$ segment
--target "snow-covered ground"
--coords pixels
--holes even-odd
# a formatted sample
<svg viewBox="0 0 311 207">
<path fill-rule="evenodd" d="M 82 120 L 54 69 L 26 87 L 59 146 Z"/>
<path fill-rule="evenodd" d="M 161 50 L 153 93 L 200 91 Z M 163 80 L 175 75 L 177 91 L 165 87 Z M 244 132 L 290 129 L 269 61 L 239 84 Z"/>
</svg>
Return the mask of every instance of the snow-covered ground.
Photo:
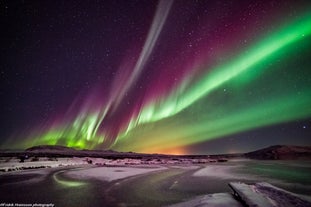
<svg viewBox="0 0 311 207">
<path fill-rule="evenodd" d="M 214 193 L 216 194 L 211 194 L 203 196 L 198 197 L 194 199 L 184 202 L 175 204 L 168 207 L 243 207 L 243 205 L 241 203 L 234 199 L 234 197 L 229 193 Z"/>
<path fill-rule="evenodd" d="M 71 177 L 75 179 L 91 179 L 93 178 L 98 179 L 104 181 L 112 181 L 125 178 L 132 176 L 148 173 L 156 171 L 168 169 L 165 167 L 144 168 L 136 167 L 97 167 L 95 168 L 86 169 L 71 171 L 66 173 L 66 175 Z"/>
<path fill-rule="evenodd" d="M 229 183 L 233 180 L 252 183 L 259 182 L 252 185 L 245 184 L 237 186 L 245 196 L 243 199 L 246 202 L 254 203 L 258 202 L 262 204 L 261 199 L 268 201 L 270 206 L 277 207 L 285 206 L 292 207 L 300 206 L 311 207 L 311 198 L 292 193 L 276 187 L 267 183 L 262 183 L 262 181 L 269 182 L 270 179 L 272 184 L 276 183 L 277 178 L 266 178 L 258 174 L 241 174 L 240 168 L 246 167 L 240 159 L 234 163 L 210 163 L 205 165 L 177 164 L 173 163 L 169 166 L 167 162 L 161 165 L 155 164 L 152 159 L 148 164 L 143 164 L 135 159 L 117 159 L 113 160 L 100 158 L 91 158 L 87 157 L 79 158 L 75 157 L 73 158 L 41 158 L 36 161 L 28 159 L 24 162 L 19 162 L 19 159 L 0 159 L 0 174 L 11 174 L 10 172 L 18 173 L 20 170 L 22 174 L 37 174 L 34 176 L 29 176 L 23 182 L 41 181 L 52 171 L 54 171 L 54 179 L 61 183 L 71 183 L 75 180 L 80 183 L 90 179 L 96 179 L 107 182 L 110 182 L 134 176 L 146 174 L 174 168 L 189 170 L 194 177 L 211 177 L 211 179 L 227 179 Z M 173 205 L 170 207 L 193 207 L 197 206 L 214 207 L 239 207 L 244 205 L 239 202 L 229 193 L 216 193 L 198 197 L 194 199 Z M 50 168 L 66 166 L 77 166 L 85 164 L 80 168 L 76 167 L 63 170 L 53 170 L 51 169 L 26 171 L 26 169 L 46 168 Z M 270 162 L 268 167 L 273 166 L 274 162 Z M 72 178 L 69 182 L 65 181 L 68 177 Z M 87 163 L 94 164 L 86 166 Z M 300 186 L 305 183 L 300 182 Z"/>
<path fill-rule="evenodd" d="M 280 188 L 274 186 L 268 183 L 263 182 L 261 183 L 256 183 L 255 185 L 251 185 L 255 192 L 262 195 L 268 199 L 274 207 L 283 207 L 285 206 L 290 207 L 311 207 L 311 197 L 309 196 L 305 196 L 293 193 Z"/>
<path fill-rule="evenodd" d="M 265 196 L 255 190 L 254 185 L 249 185 L 244 183 L 236 182 L 231 182 L 229 185 L 233 190 L 236 197 L 243 201 L 248 206 L 257 206 L 270 207 L 274 207 L 270 199 L 269 199 Z"/>
<path fill-rule="evenodd" d="M 240 207 L 244 206 L 243 203 L 248 206 L 269 207 L 311 207 L 310 197 L 303 196 L 286 191 L 282 189 L 276 187 L 268 183 L 257 183 L 253 185 L 248 185 L 244 183 L 233 183 L 231 184 L 237 193 L 241 201 L 238 201 L 232 194 L 228 193 L 218 193 L 201 196 L 191 200 L 179 203 L 169 206 L 170 207 L 234 207 Z"/>
<path fill-rule="evenodd" d="M 52 160 L 50 160 L 47 158 L 40 158 L 40 160 L 36 161 L 29 161 L 21 162 L 17 159 L 11 159 L 6 161 L 0 162 L 0 172 L 10 172 L 30 169 L 45 168 L 51 168 L 65 166 L 71 166 L 76 165 L 87 164 L 86 159 L 84 158 L 77 158 L 73 157 L 75 158 L 60 158 Z"/>
</svg>

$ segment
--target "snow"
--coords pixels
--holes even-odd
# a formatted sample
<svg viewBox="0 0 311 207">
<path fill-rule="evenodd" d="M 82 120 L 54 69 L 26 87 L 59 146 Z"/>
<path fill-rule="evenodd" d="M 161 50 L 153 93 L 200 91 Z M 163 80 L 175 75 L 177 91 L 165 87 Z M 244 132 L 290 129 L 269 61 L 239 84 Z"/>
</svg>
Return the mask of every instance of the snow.
<svg viewBox="0 0 311 207">
<path fill-rule="evenodd" d="M 227 193 L 214 193 L 216 194 L 211 194 L 203 196 L 198 197 L 192 200 L 180 203 L 175 204 L 168 207 L 243 207 L 243 205 L 236 200 L 234 198 L 231 194 Z"/>
<path fill-rule="evenodd" d="M 311 198 L 309 197 L 303 196 L 289 192 L 283 189 L 274 186 L 268 183 L 263 182 L 261 183 L 256 183 L 254 186 L 257 192 L 265 196 L 271 200 L 275 207 L 281 207 L 285 206 L 290 207 L 311 207 Z"/>
<path fill-rule="evenodd" d="M 53 161 L 49 161 L 47 157 L 42 159 L 38 161 L 31 161 L 19 162 L 19 160 L 15 159 L 13 159 L 7 162 L 1 162 L 0 165 L 0 172 L 6 172 L 10 171 L 11 172 L 15 171 L 19 171 L 27 169 L 49 168 L 51 168 L 63 166 L 68 166 L 86 164 L 85 158 L 58 158 L 58 160 Z"/>
<path fill-rule="evenodd" d="M 191 200 L 171 205 L 170 207 L 229 207 L 241 207 L 245 205 L 252 207 L 311 207 L 311 198 L 292 193 L 264 182 L 250 185 L 243 183 L 237 182 L 233 182 L 229 184 L 236 194 L 236 199 L 232 194 L 226 193 L 218 193 L 201 196 L 195 198 Z"/>
<path fill-rule="evenodd" d="M 192 165 L 173 165 L 169 167 L 179 169 L 194 170 L 200 168 L 200 166 Z"/>
<path fill-rule="evenodd" d="M 151 172 L 168 169 L 164 167 L 147 168 L 131 167 L 96 167 L 94 168 L 86 169 L 71 171 L 66 173 L 66 175 L 71 177 L 75 179 L 89 179 L 93 178 L 98 179 L 104 181 L 112 181 L 125 178 L 132 176 L 144 174 Z"/>
<path fill-rule="evenodd" d="M 241 200 L 247 204 L 247 206 L 254 207 L 273 207 L 272 203 L 265 197 L 259 193 L 256 192 L 254 188 L 253 189 L 251 185 L 244 184 L 246 183 L 241 183 L 231 182 L 229 185 L 234 191 Z"/>
<path fill-rule="evenodd" d="M 248 206 L 254 207 L 258 206 L 271 207 L 311 207 L 311 202 L 304 196 L 292 193 L 280 188 L 274 186 L 268 183 L 263 182 L 254 184 L 255 185 L 250 185 L 243 183 L 232 182 L 228 185 L 234 190 L 236 196 L 244 202 Z"/>
</svg>

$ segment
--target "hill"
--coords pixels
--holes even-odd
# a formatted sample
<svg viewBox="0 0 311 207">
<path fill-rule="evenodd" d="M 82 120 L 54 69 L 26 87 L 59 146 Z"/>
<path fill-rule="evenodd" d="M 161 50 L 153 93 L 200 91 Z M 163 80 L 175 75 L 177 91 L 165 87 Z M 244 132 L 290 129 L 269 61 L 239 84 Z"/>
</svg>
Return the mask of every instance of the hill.
<svg viewBox="0 0 311 207">
<path fill-rule="evenodd" d="M 301 159 L 311 159 L 311 146 L 302 146 L 282 145 L 275 145 L 266 148 L 247 153 L 244 155 L 248 158 L 255 159 L 276 160 L 280 160 Z"/>
<path fill-rule="evenodd" d="M 57 152 L 64 151 L 68 151 L 72 152 L 77 151 L 73 148 L 57 145 L 38 145 L 40 146 L 35 146 L 27 149 L 24 151 L 29 152 L 49 152 L 53 151 Z"/>
</svg>

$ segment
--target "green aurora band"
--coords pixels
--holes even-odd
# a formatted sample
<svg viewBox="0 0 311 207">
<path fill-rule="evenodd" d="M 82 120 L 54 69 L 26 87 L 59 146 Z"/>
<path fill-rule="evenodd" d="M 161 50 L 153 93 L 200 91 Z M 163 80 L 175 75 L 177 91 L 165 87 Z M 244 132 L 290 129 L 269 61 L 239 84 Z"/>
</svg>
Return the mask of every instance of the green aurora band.
<svg viewBox="0 0 311 207">
<path fill-rule="evenodd" d="M 172 149 L 183 148 L 190 144 L 198 143 L 236 133 L 266 126 L 311 117 L 311 88 L 310 83 L 295 79 L 296 68 L 288 72 L 294 79 L 289 80 L 287 76 L 283 75 L 282 69 L 292 57 L 296 57 L 300 51 L 307 51 L 310 45 L 311 23 L 311 16 L 309 12 L 308 14 L 277 31 L 225 63 L 211 68 L 204 68 L 207 72 L 198 78 L 193 74 L 189 74 L 179 85 L 166 96 L 156 97 L 143 107 L 138 115 L 133 116 L 127 126 L 119 132 L 110 148 L 122 151 L 153 152 L 168 152 Z M 86 148 L 95 148 L 105 143 L 105 132 L 98 134 L 98 126 L 105 121 L 106 107 L 98 110 L 84 110 L 69 124 L 56 125 L 45 131 L 33 133 L 26 142 L 20 146 L 29 146 L 39 144 L 59 144 L 60 140 L 65 141 L 67 146 Z M 296 84 L 300 92 L 287 87 L 290 84 Z M 296 67 L 310 67 L 310 65 L 297 65 L 296 61 Z"/>
<path fill-rule="evenodd" d="M 271 89 L 275 91 L 267 97 L 265 101 L 256 100 L 242 100 L 251 103 L 246 106 L 236 108 L 230 111 L 230 104 L 232 109 L 237 101 L 227 100 L 233 103 L 220 102 L 223 106 L 219 105 L 209 108 L 209 103 L 214 97 L 208 98 L 209 94 L 220 87 L 231 83 L 237 88 L 243 88 L 250 82 L 257 78 L 266 70 L 275 70 L 266 66 L 278 60 L 287 58 L 288 52 L 302 48 L 293 43 L 304 44 L 311 32 L 311 17 L 309 14 L 303 18 L 284 28 L 250 48 L 247 53 L 243 53 L 239 56 L 226 64 L 215 67 L 203 76 L 203 78 L 188 86 L 193 80 L 186 79 L 181 85 L 168 96 L 154 102 L 144 108 L 137 119 L 133 119 L 133 123 L 129 125 L 128 133 L 131 129 L 134 129 L 132 135 L 125 134 L 125 137 L 131 137 L 117 142 L 114 148 L 118 150 L 125 150 L 133 143 L 139 143 L 131 150 L 152 149 L 154 151 L 165 148 L 181 147 L 186 145 L 200 142 L 247 130 L 274 124 L 291 121 L 291 120 L 307 118 L 311 115 L 311 93 L 310 86 L 305 85 L 299 96 L 293 92 L 285 94 L 272 88 Z M 206 99 L 205 106 L 206 108 L 199 111 L 205 111 L 206 116 L 193 125 L 190 120 L 184 121 L 183 115 L 188 113 L 177 114 L 191 106 L 200 105 L 200 103 L 195 103 L 202 98 Z M 176 125 L 167 130 L 162 126 L 157 129 L 147 130 L 143 129 L 143 139 L 141 133 L 136 134 L 135 129 L 140 125 L 144 123 L 156 122 L 176 115 L 175 120 L 179 120 Z M 165 125 L 175 122 L 172 120 L 164 120 Z M 218 115 L 212 111 L 219 109 Z M 160 133 L 153 133 L 158 130 Z M 187 117 L 192 117 L 189 113 Z M 167 133 L 170 131 L 174 133 Z"/>
</svg>

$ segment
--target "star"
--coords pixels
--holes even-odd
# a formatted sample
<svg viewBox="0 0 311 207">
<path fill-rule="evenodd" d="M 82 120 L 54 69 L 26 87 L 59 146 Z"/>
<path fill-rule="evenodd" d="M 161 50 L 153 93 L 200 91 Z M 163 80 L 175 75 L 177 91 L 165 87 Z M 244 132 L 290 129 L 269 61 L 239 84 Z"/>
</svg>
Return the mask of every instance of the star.
<svg viewBox="0 0 311 207">
<path fill-rule="evenodd" d="M 68 146 L 86 148 L 107 148 L 119 151 L 152 152 L 166 152 L 176 148 L 191 153 L 208 153 L 214 143 L 218 152 L 222 154 L 221 148 L 227 144 L 240 143 L 231 147 L 237 151 L 283 143 L 311 145 L 309 130 L 311 98 L 310 48 L 311 38 L 311 6 L 308 0 L 294 1 L 246 1 L 226 3 L 222 1 L 176 1 L 170 0 L 150 1 L 97 1 L 90 7 L 79 1 L 43 1 L 39 4 L 34 2 L 22 3 L 7 1 L 2 7 L 7 8 L 1 16 L 1 22 L 6 29 L 2 33 L 5 40 L 1 46 L 4 56 L 0 64 L 0 74 L 3 79 L 0 94 L 3 105 L 0 109 L 1 119 L 0 148 L 8 147 L 30 147 L 29 145 L 61 143 Z M 234 136 L 234 142 L 229 140 Z"/>
</svg>

